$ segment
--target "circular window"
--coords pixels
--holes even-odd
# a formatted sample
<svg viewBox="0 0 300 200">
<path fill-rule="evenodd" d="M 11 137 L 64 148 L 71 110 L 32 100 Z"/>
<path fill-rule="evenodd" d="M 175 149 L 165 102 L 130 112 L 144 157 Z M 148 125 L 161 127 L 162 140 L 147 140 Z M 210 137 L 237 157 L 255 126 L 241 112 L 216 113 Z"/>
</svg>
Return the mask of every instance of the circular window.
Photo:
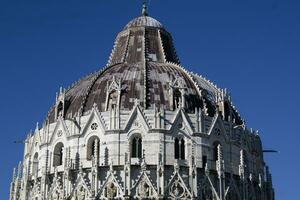
<svg viewBox="0 0 300 200">
<path fill-rule="evenodd" d="M 97 130 L 98 128 L 98 124 L 97 123 L 93 123 L 91 126 L 92 131 L 93 130 Z"/>
<path fill-rule="evenodd" d="M 179 129 L 184 129 L 184 127 L 183 123 L 179 123 L 178 126 Z"/>
</svg>

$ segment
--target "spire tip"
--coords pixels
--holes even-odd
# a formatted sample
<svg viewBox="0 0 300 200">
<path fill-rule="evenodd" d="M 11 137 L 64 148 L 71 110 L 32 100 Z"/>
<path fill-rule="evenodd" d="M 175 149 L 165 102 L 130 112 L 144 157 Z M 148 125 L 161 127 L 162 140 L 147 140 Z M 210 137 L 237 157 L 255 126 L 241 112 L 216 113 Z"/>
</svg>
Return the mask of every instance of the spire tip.
<svg viewBox="0 0 300 200">
<path fill-rule="evenodd" d="M 148 16 L 148 9 L 147 4 L 148 3 L 144 2 L 142 8 L 142 16 Z"/>
</svg>

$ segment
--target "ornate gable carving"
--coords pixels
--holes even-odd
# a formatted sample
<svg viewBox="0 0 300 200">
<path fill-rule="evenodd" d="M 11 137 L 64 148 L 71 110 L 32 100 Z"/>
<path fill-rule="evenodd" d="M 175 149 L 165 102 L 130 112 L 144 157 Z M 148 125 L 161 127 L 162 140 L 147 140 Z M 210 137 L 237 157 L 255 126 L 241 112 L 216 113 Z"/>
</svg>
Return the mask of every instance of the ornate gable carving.
<svg viewBox="0 0 300 200">
<path fill-rule="evenodd" d="M 121 81 L 116 81 L 115 76 L 113 76 L 113 78 L 111 82 L 109 84 L 107 81 L 106 92 L 106 99 L 105 110 L 107 111 L 112 109 L 116 109 L 114 108 L 119 107 L 119 105 L 121 94 L 122 89 L 121 86 Z"/>
<path fill-rule="evenodd" d="M 35 131 L 34 136 L 31 142 L 30 148 L 30 152 L 32 155 L 34 150 L 39 150 L 39 146 L 42 144 L 41 135 L 40 131 L 39 130 L 38 125 L 37 123 L 37 127 Z"/>
<path fill-rule="evenodd" d="M 187 187 L 180 174 L 179 173 L 179 167 L 177 166 L 175 166 L 175 171 L 166 189 L 166 192 L 172 197 L 176 199 L 190 199 L 192 198 L 192 194 L 191 193 Z"/>
<path fill-rule="evenodd" d="M 213 121 L 208 133 L 209 136 L 212 137 L 220 137 L 224 139 L 224 141 L 228 142 L 230 141 L 229 137 L 226 133 L 226 129 L 225 128 L 222 120 L 219 114 L 217 114 L 213 119 Z"/>
<path fill-rule="evenodd" d="M 89 117 L 89 118 L 86 124 L 82 130 L 81 133 L 81 135 L 85 135 L 87 132 L 91 127 L 93 123 L 97 123 L 98 126 L 101 131 L 101 132 L 105 132 L 105 131 L 107 128 L 101 117 L 101 115 L 97 108 L 97 106 L 98 105 L 94 104 L 91 114 Z"/>
<path fill-rule="evenodd" d="M 31 199 L 39 199 L 41 196 L 41 182 L 39 181 L 35 181 L 30 189 L 30 191 L 29 195 Z"/>
<path fill-rule="evenodd" d="M 81 168 L 79 175 L 78 173 L 78 179 L 77 177 L 76 183 L 72 192 L 70 196 L 71 198 L 71 200 L 84 200 L 90 197 L 92 194 L 90 187 L 87 180 L 85 176 L 85 172 L 84 174 Z"/>
<path fill-rule="evenodd" d="M 57 176 L 57 172 L 56 172 L 53 182 L 49 191 L 50 196 L 49 194 L 48 200 L 63 200 L 64 196 L 63 191 L 62 181 L 60 176 Z"/>
<path fill-rule="evenodd" d="M 141 166 L 142 170 L 141 174 L 138 179 L 134 185 L 132 190 L 135 192 L 135 198 L 140 199 L 153 199 L 157 197 L 158 195 L 158 194 L 147 173 L 146 168 L 146 164 L 144 160 L 144 158 Z"/>
<path fill-rule="evenodd" d="M 179 129 L 189 134 L 190 135 L 194 134 L 193 133 L 193 130 L 191 126 L 190 125 L 189 121 L 187 117 L 182 110 L 178 110 L 177 114 L 175 116 L 171 127 L 170 132 L 174 132 L 174 130 Z"/>
<path fill-rule="evenodd" d="M 110 199 L 116 199 L 123 198 L 124 194 L 122 188 L 116 178 L 114 174 L 114 172 L 111 164 L 110 169 L 110 171 L 109 171 L 104 183 L 101 188 L 97 196 L 98 198 L 107 200 Z"/>
<path fill-rule="evenodd" d="M 149 131 L 150 127 L 147 121 L 145 116 L 140 109 L 139 106 L 136 106 L 130 115 L 128 121 L 126 122 L 125 129 L 128 133 L 130 129 L 143 129 L 145 133 Z"/>
<path fill-rule="evenodd" d="M 174 110 L 178 109 L 186 107 L 185 106 L 185 97 L 186 89 L 187 89 L 185 80 L 182 77 L 176 76 L 174 81 L 169 82 L 169 96 L 170 108 L 172 108 Z"/>
<path fill-rule="evenodd" d="M 62 138 L 66 138 L 71 135 L 70 134 L 70 133 L 64 120 L 60 117 L 59 118 L 57 122 L 54 130 L 49 141 L 50 143 L 56 140 L 57 139 Z"/>
</svg>

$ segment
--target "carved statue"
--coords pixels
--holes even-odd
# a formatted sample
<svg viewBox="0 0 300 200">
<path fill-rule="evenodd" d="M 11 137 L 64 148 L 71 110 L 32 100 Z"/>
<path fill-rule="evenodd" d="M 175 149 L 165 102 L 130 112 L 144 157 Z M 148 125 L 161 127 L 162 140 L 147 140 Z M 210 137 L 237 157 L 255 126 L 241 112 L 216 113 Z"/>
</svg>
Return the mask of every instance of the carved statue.
<svg viewBox="0 0 300 200">
<path fill-rule="evenodd" d="M 150 189 L 149 185 L 145 182 L 143 183 L 142 183 L 139 189 L 140 190 L 139 192 L 139 196 L 142 198 L 149 197 L 150 195 Z"/>
<path fill-rule="evenodd" d="M 85 200 L 86 196 L 86 192 L 83 186 L 81 186 L 77 191 L 77 199 L 80 200 Z"/>
<path fill-rule="evenodd" d="M 115 185 L 113 184 L 115 183 L 110 183 L 107 187 L 107 193 L 106 197 L 109 199 L 114 199 L 117 195 L 117 189 Z"/>
<path fill-rule="evenodd" d="M 63 198 L 62 199 L 62 194 L 58 191 L 56 189 L 56 191 L 52 193 L 51 200 L 62 200 Z"/>
</svg>

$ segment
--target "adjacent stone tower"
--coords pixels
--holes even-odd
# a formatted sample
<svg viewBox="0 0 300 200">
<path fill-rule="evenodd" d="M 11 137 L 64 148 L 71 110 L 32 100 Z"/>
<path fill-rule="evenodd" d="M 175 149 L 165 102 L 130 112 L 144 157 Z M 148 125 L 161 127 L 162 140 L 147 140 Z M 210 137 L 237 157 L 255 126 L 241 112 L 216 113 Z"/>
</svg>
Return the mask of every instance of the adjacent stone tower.
<svg viewBox="0 0 300 200">
<path fill-rule="evenodd" d="M 249 130 L 234 106 L 227 91 L 219 88 L 208 80 L 183 68 L 176 53 L 171 35 L 160 22 L 148 16 L 146 5 L 144 5 L 142 15 L 130 21 L 118 35 L 107 65 L 102 69 L 81 79 L 67 89 L 60 89 L 55 102 L 42 126 L 38 126 L 33 133 L 29 133 L 25 141 L 24 159 L 14 173 L 11 185 L 10 200 L 64 200 L 133 199 L 189 199 L 212 200 L 274 200 L 271 175 L 264 161 L 261 141 L 258 132 Z"/>
</svg>

